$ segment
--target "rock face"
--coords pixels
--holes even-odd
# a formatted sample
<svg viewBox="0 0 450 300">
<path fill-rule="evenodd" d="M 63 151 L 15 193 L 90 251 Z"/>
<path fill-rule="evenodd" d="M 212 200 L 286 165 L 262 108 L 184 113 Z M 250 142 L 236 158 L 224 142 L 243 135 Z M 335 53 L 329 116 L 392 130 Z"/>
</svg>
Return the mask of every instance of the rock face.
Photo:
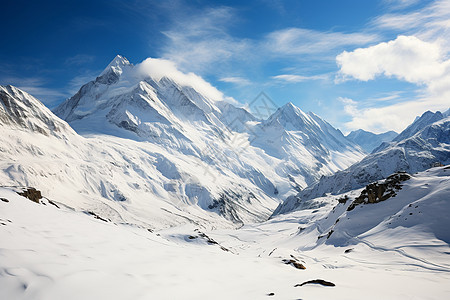
<svg viewBox="0 0 450 300">
<path fill-rule="evenodd" d="M 347 211 L 352 211 L 358 204 L 377 203 L 383 201 L 395 196 L 397 191 L 401 189 L 401 184 L 402 182 L 410 179 L 412 177 L 408 174 L 403 172 L 399 172 L 391 175 L 382 183 L 376 182 L 370 184 L 365 187 L 362 191 L 359 197 L 357 197 L 347 209 Z"/>
</svg>

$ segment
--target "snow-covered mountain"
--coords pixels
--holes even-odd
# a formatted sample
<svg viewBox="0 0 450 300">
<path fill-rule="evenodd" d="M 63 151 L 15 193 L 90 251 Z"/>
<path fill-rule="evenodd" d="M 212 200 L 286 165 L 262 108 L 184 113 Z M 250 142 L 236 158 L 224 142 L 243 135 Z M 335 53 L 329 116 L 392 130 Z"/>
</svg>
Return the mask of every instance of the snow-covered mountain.
<svg viewBox="0 0 450 300">
<path fill-rule="evenodd" d="M 40 102 L 24 92 L 10 87 L 9 101 L 28 112 L 15 113 L 21 116 L 45 114 L 47 124 L 64 124 L 57 126 L 67 128 L 67 136 L 35 137 L 35 129 L 16 133 L 10 122 L 2 122 L 4 135 L 9 137 L 2 140 L 2 163 L 0 177 L 6 185 L 34 186 L 51 198 L 67 199 L 66 204 L 78 209 L 98 212 L 120 222 L 141 223 L 150 227 L 164 227 L 183 222 L 203 223 L 207 226 L 228 226 L 265 220 L 280 201 L 321 176 L 347 167 L 363 157 L 363 152 L 356 146 L 345 140 L 340 132 L 312 113 L 305 114 L 291 104 L 282 108 L 266 121 L 257 120 L 246 110 L 201 92 L 201 88 L 175 77 L 145 73 L 123 57 L 117 56 L 96 79 L 82 86 L 78 92 L 55 109 L 55 113 L 70 124 L 65 123 L 46 109 Z M 27 99 L 32 99 L 34 106 L 21 104 Z M 3 114 L 6 121 L 11 112 L 7 111 Z M 280 147 L 278 151 L 273 150 L 274 143 Z"/>
<path fill-rule="evenodd" d="M 376 134 L 361 129 L 354 131 L 351 132 L 345 137 L 349 140 L 358 145 L 367 152 L 370 153 L 384 142 L 389 142 L 393 140 L 398 134 L 393 131 L 384 132 L 386 133 Z"/>
<path fill-rule="evenodd" d="M 291 103 L 288 103 L 280 108 L 267 119 L 253 127 L 254 137 L 251 143 L 254 146 L 262 149 L 271 156 L 284 160 L 284 166 L 278 167 L 279 173 L 289 177 L 292 182 L 299 188 L 303 188 L 315 181 L 323 175 L 331 174 L 348 166 L 353 161 L 359 161 L 362 157 L 362 150 L 354 144 L 346 140 L 341 132 L 312 112 L 306 113 Z"/>
<path fill-rule="evenodd" d="M 359 162 L 342 171 L 339 171 L 330 176 L 325 176 L 315 183 L 309 186 L 294 196 L 289 197 L 275 209 L 274 215 L 287 212 L 301 208 L 306 200 L 312 199 L 323 196 L 329 193 L 334 194 L 339 194 L 365 186 L 371 182 L 385 178 L 395 172 L 402 171 L 410 173 L 420 172 L 429 168 L 436 164 L 450 164 L 450 117 L 443 118 L 443 115 L 439 112 L 434 113 L 426 112 L 408 127 L 392 142 L 383 144 L 371 154 L 367 156 Z M 405 137 L 399 141 L 399 137 Z"/>
<path fill-rule="evenodd" d="M 59 119 L 34 97 L 14 87 L 1 87 L 0 133 L 2 137 L 0 146 L 0 179 L 3 186 L 33 186 L 52 199 L 61 199 L 65 204 L 78 210 L 91 211 L 120 223 L 130 223 L 151 228 L 160 228 L 188 222 L 201 223 L 207 226 L 229 226 L 266 219 L 276 204 L 276 200 L 271 198 L 255 184 L 232 173 L 225 174 L 210 166 L 208 161 L 203 161 L 193 155 L 182 155 L 178 152 L 172 152 L 164 145 L 157 145 L 106 135 L 85 138 L 80 136 L 65 122 Z"/>
</svg>

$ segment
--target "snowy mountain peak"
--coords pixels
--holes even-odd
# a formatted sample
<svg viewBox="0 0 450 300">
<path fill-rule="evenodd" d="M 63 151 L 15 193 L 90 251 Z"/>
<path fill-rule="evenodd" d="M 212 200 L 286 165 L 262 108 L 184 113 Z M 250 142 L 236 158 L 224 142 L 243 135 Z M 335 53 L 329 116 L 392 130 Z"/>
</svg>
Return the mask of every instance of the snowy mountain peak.
<svg viewBox="0 0 450 300">
<path fill-rule="evenodd" d="M 134 67 L 133 66 L 126 58 L 119 55 L 117 55 L 109 64 L 99 76 L 96 80 L 97 81 L 104 84 L 113 84 L 118 82 L 120 77 L 126 68 Z"/>
<path fill-rule="evenodd" d="M 263 122 L 264 126 L 280 126 L 287 130 L 304 130 L 305 126 L 309 127 L 313 126 L 314 121 L 306 114 L 299 108 L 290 102 L 279 108 L 278 108 L 276 112 L 271 115 L 267 120 Z"/>
<path fill-rule="evenodd" d="M 131 64 L 125 57 L 118 55 L 116 55 L 116 56 L 103 71 L 100 76 L 110 71 L 111 70 L 115 72 L 115 73 L 119 73 L 119 76 L 122 72 L 122 69 L 127 66 L 130 66 Z"/>
</svg>

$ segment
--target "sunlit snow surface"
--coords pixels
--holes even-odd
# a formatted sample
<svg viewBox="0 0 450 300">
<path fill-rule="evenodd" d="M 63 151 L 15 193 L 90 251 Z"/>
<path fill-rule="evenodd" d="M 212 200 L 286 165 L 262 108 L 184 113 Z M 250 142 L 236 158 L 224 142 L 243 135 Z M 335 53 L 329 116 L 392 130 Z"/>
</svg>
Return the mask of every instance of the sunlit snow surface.
<svg viewBox="0 0 450 300">
<path fill-rule="evenodd" d="M 404 183 L 397 196 L 376 204 L 361 205 L 350 211 L 345 210 L 351 201 L 340 205 L 337 200 L 343 195 L 316 199 L 320 207 L 298 211 L 277 217 L 264 223 L 245 226 L 239 229 L 208 230 L 192 224 L 150 233 L 145 226 L 134 226 L 99 220 L 88 214 L 74 211 L 54 199 L 59 209 L 44 199 L 38 204 L 19 196 L 9 188 L 0 188 L 0 200 L 0 299 L 271 299 L 446 299 L 450 292 L 450 235 L 447 230 L 450 226 L 450 167 L 439 167 L 417 174 Z M 317 285 L 293 286 L 312 279 L 322 279 L 335 283 L 335 288 Z M 300 270 L 283 263 L 281 259 L 290 259 L 292 254 L 307 270 Z M 206 238 L 201 237 L 200 232 L 205 233 L 219 244 L 208 243 Z M 348 193 L 351 199 L 359 194 L 359 189 Z M 331 230 L 335 230 L 329 238 L 319 238 Z"/>
</svg>

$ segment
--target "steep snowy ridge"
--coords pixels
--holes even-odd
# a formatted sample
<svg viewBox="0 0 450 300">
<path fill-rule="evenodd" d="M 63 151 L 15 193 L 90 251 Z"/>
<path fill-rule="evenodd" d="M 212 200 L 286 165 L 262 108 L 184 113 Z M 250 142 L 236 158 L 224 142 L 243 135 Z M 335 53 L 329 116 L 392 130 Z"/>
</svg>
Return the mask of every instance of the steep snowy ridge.
<svg viewBox="0 0 450 300">
<path fill-rule="evenodd" d="M 438 121 L 444 118 L 444 115 L 439 111 L 435 113 L 431 112 L 432 111 L 428 111 L 424 113 L 423 112 L 422 116 L 416 118 L 414 122 L 410 125 L 408 127 L 392 140 L 392 143 L 387 142 L 383 143 L 378 147 L 373 150 L 373 152 L 378 152 L 386 148 L 390 145 L 404 140 L 413 136 L 419 131 L 428 125 Z"/>
<path fill-rule="evenodd" d="M 12 86 L 8 85 L 9 86 L 0 86 L 0 126 L 5 126 L 17 128 L 46 135 L 52 135 L 61 137 L 65 135 L 74 135 L 75 133 L 66 122 L 54 117 L 53 113 L 38 100 L 32 96 Z"/>
<path fill-rule="evenodd" d="M 398 134 L 393 131 L 384 132 L 386 133 L 376 134 L 361 129 L 354 131 L 351 132 L 345 137 L 349 140 L 363 148 L 366 152 L 370 153 L 384 142 L 389 142 L 393 140 Z"/>
<path fill-rule="evenodd" d="M 339 171 L 332 175 L 323 177 L 315 183 L 298 193 L 297 195 L 288 197 L 283 203 L 278 206 L 273 215 L 284 213 L 303 207 L 303 202 L 312 199 L 323 196 L 329 193 L 335 195 L 365 186 L 371 182 L 385 178 L 394 172 L 403 171 L 410 173 L 420 172 L 429 168 L 436 164 L 450 164 L 450 118 L 441 119 L 442 114 L 439 112 L 432 114 L 437 117 L 433 118 L 428 111 L 422 117 L 418 119 L 402 133 L 398 136 L 408 136 L 404 140 L 393 142 L 384 149 L 372 153 L 359 162 L 342 171 Z M 429 125 L 429 120 L 433 120 L 436 118 L 439 120 Z M 412 132 L 416 132 L 411 136 Z"/>
</svg>

